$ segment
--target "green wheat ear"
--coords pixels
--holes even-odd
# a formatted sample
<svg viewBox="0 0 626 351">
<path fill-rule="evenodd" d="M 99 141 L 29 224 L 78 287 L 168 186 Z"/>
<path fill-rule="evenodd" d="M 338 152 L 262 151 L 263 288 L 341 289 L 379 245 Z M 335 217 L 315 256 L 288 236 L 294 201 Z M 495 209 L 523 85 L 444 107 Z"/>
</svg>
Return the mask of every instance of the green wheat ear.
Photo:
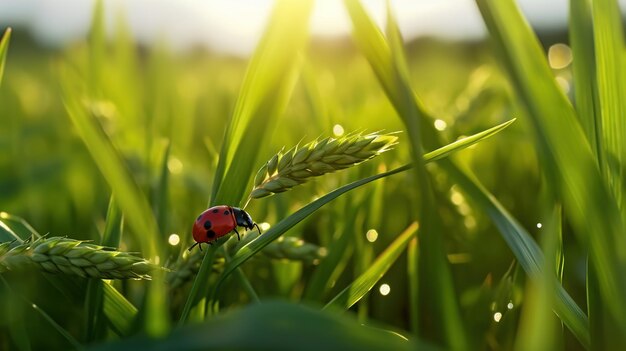
<svg viewBox="0 0 626 351">
<path fill-rule="evenodd" d="M 29 267 L 38 267 L 46 272 L 73 275 L 84 277 L 107 279 L 150 279 L 148 273 L 159 268 L 145 259 L 126 252 L 115 251 L 114 249 L 87 243 L 83 241 L 62 237 L 48 237 L 17 244 L 13 242 L 5 242 L 0 244 L 0 273 L 10 270 L 14 270 Z"/>
<path fill-rule="evenodd" d="M 250 194 L 250 198 L 257 199 L 289 190 L 293 187 L 303 183 L 311 178 L 354 166 L 370 159 L 390 149 L 396 144 L 397 136 L 390 134 L 373 133 L 364 135 L 359 134 L 350 134 L 336 139 L 331 137 L 326 138 L 320 141 L 315 140 L 300 147 L 295 147 L 286 152 L 279 151 L 258 171 L 254 181 L 254 186 Z"/>
</svg>

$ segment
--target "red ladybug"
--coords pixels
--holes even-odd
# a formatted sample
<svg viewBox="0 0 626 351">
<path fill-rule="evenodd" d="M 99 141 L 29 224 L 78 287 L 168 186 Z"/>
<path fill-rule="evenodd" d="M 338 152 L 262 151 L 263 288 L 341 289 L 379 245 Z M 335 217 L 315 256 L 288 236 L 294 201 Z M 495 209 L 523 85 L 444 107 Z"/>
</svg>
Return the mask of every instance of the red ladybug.
<svg viewBox="0 0 626 351">
<path fill-rule="evenodd" d="M 192 231 L 193 237 L 196 242 L 189 248 L 189 252 L 195 246 L 204 243 L 210 243 L 228 234 L 233 231 L 237 234 L 238 239 L 240 239 L 240 235 L 236 228 L 240 226 L 250 230 L 255 226 L 261 235 L 260 229 L 257 224 L 253 222 L 251 216 L 246 212 L 239 208 L 222 205 L 209 208 L 200 214 L 194 223 Z"/>
</svg>

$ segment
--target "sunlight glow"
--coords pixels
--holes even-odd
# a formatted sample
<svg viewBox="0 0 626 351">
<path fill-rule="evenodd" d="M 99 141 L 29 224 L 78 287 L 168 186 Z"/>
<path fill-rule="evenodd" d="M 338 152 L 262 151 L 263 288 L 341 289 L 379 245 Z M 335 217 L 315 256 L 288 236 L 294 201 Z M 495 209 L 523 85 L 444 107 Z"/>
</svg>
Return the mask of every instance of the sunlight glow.
<svg viewBox="0 0 626 351">
<path fill-rule="evenodd" d="M 183 169 L 183 165 L 181 161 L 178 158 L 174 157 L 170 157 L 167 163 L 168 170 L 173 174 L 177 174 L 181 173 Z"/>
<path fill-rule="evenodd" d="M 371 229 L 367 231 L 366 235 L 366 239 L 370 242 L 372 243 L 376 241 L 378 237 L 378 233 L 377 232 L 375 229 Z"/>
<path fill-rule="evenodd" d="M 542 222 L 541 224 L 540 222 L 536 224 L 536 227 L 540 229 L 541 227 L 542 229 Z"/>
<path fill-rule="evenodd" d="M 175 234 L 171 234 L 168 239 L 168 243 L 173 246 L 175 246 L 179 244 L 180 243 L 180 239 L 179 235 Z"/>
<path fill-rule="evenodd" d="M 447 125 L 448 124 L 444 121 L 440 119 L 436 119 L 434 122 L 434 125 L 437 130 L 442 131 L 446 129 Z"/>
<path fill-rule="evenodd" d="M 501 314 L 503 313 L 497 312 L 495 314 L 494 312 L 493 318 L 496 323 L 500 322 L 501 319 L 503 315 Z"/>
<path fill-rule="evenodd" d="M 514 304 L 511 302 L 510 301 L 507 305 L 507 309 L 512 310 L 514 308 Z"/>
<path fill-rule="evenodd" d="M 548 58 L 551 68 L 556 69 L 561 69 L 567 67 L 572 61 L 572 51 L 568 45 L 560 43 L 558 43 L 551 46 L 548 51 Z"/>
<path fill-rule="evenodd" d="M 390 286 L 387 284 L 382 284 L 379 289 L 380 294 L 384 296 L 387 296 L 390 292 Z"/>
<path fill-rule="evenodd" d="M 258 224 L 262 232 L 269 230 L 267 229 L 270 229 L 270 224 L 266 222 L 263 222 Z"/>
<path fill-rule="evenodd" d="M 344 133 L 344 128 L 339 124 L 335 124 L 333 128 L 333 134 L 338 137 L 343 135 Z"/>
</svg>

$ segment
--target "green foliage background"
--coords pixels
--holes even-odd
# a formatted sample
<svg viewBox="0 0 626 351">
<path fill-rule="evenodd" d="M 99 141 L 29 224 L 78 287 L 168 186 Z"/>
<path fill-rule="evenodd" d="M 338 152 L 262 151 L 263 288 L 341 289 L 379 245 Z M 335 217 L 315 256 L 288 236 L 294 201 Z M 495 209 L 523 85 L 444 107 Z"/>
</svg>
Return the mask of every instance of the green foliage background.
<svg viewBox="0 0 626 351">
<path fill-rule="evenodd" d="M 152 281 L 105 282 L 43 273 L 36 270 L 2 272 L 0 290 L 0 349 L 60 349 L 90 347 L 109 349 L 144 347 L 170 349 L 397 349 L 440 347 L 444 349 L 605 349 L 622 343 L 624 336 L 624 267 L 623 144 L 624 112 L 624 51 L 619 18 L 607 20 L 617 4 L 610 1 L 571 1 L 570 35 L 544 35 L 539 42 L 512 1 L 477 0 L 491 37 L 489 42 L 462 43 L 425 39 L 403 45 L 391 14 L 384 33 L 375 27 L 356 1 L 345 1 L 355 28 L 353 38 L 330 41 L 310 40 L 305 29 L 311 5 L 280 0 L 258 49 L 250 60 L 203 52 L 174 53 L 165 42 L 150 48 L 135 46 L 122 16 L 111 38 L 105 37 L 101 4 L 96 7 L 90 37 L 60 50 L 46 50 L 33 46 L 22 32 L 13 31 L 0 88 L 0 240 L 26 239 L 34 231 L 85 240 L 138 253 L 163 267 L 173 267 L 192 243 L 191 224 L 208 205 L 225 204 L 243 206 L 257 170 L 280 149 L 332 134 L 337 124 L 347 131 L 401 131 L 396 148 L 360 166 L 315 179 L 288 192 L 250 202 L 246 209 L 258 223 L 270 223 L 270 230 L 226 259 L 223 272 L 212 269 L 222 243 L 209 247 L 196 277 L 177 289 L 168 287 L 164 271 L 155 273 Z M 256 253 L 280 235 L 296 237 L 326 248 L 328 254 L 316 265 L 259 257 Z M 514 118 L 518 120 L 503 132 L 437 163 L 421 155 Z M 545 48 L 557 41 L 569 41 L 574 53 L 574 64 L 554 71 L 547 66 Z M 182 243 L 172 246 L 166 241 L 171 233 L 179 234 Z M 571 88 L 563 93 L 553 78 L 565 79 Z M 373 243 L 366 240 L 368 230 L 376 230 L 379 238 Z M 392 288 L 386 297 L 377 292 L 383 282 Z M 283 326 L 302 323 L 293 330 Z"/>
</svg>

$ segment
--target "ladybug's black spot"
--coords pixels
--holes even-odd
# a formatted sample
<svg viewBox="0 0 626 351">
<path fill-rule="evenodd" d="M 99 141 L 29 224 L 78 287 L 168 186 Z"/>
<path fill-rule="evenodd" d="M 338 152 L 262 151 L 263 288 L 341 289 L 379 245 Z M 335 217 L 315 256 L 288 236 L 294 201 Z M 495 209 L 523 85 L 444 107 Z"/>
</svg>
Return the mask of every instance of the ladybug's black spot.
<svg viewBox="0 0 626 351">
<path fill-rule="evenodd" d="M 213 213 L 216 213 L 220 210 L 217 209 L 212 210 Z"/>
<path fill-rule="evenodd" d="M 210 238 L 214 238 L 216 234 L 214 231 L 210 230 L 208 230 L 207 233 L 207 237 Z"/>
<path fill-rule="evenodd" d="M 224 215 L 229 215 L 230 213 L 230 211 L 226 210 L 225 212 L 224 210 Z"/>
<path fill-rule="evenodd" d="M 211 222 L 207 220 L 207 221 L 204 222 L 204 228 L 207 229 L 211 228 L 212 225 Z"/>
</svg>

